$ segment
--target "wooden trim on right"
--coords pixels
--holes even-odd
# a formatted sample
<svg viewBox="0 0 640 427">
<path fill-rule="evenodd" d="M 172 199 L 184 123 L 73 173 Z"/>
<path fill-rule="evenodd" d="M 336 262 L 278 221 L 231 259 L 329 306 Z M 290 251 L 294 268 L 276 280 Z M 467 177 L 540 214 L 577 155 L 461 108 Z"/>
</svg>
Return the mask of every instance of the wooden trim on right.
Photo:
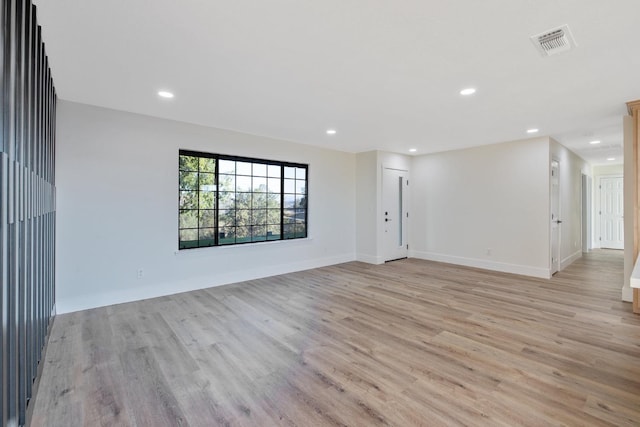
<svg viewBox="0 0 640 427">
<path fill-rule="evenodd" d="M 629 116 L 633 116 L 634 113 L 632 112 L 639 110 L 640 108 L 640 100 L 634 100 L 636 101 L 631 101 L 626 103 L 628 111 Z"/>
<path fill-rule="evenodd" d="M 640 151 L 639 147 L 640 139 L 640 100 L 627 102 L 627 107 L 629 115 L 633 117 L 633 161 L 634 163 L 633 168 L 635 177 L 634 184 L 635 182 L 634 201 L 633 199 L 634 212 L 633 219 L 634 225 L 633 260 L 637 259 L 640 248 L 640 195 L 640 175 L 639 171 L 640 159 Z M 633 291 L 633 312 L 640 315 L 640 290 L 636 288 Z"/>
</svg>

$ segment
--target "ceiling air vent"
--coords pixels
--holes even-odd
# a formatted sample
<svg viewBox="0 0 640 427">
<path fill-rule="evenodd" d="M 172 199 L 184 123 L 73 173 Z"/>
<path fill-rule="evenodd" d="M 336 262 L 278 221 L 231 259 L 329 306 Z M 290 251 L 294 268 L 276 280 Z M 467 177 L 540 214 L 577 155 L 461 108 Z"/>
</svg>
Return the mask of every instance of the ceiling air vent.
<svg viewBox="0 0 640 427">
<path fill-rule="evenodd" d="M 570 50 L 576 45 L 568 25 L 563 25 L 563 26 L 549 30 L 537 35 L 532 36 L 531 40 L 542 56 L 549 56 Z"/>
</svg>

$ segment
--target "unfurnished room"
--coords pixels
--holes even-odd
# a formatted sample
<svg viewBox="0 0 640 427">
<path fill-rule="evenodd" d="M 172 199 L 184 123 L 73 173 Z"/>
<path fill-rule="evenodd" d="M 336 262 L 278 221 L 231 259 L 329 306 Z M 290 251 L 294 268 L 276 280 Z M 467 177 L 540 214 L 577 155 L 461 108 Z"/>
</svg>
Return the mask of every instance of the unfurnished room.
<svg viewBox="0 0 640 427">
<path fill-rule="evenodd" d="M 144 426 L 640 426 L 640 60 L 637 37 L 640 2 L 583 0 L 324 1 L 2 0 L 0 36 L 0 280 L 1 355 L 0 424 L 7 427 Z"/>
</svg>

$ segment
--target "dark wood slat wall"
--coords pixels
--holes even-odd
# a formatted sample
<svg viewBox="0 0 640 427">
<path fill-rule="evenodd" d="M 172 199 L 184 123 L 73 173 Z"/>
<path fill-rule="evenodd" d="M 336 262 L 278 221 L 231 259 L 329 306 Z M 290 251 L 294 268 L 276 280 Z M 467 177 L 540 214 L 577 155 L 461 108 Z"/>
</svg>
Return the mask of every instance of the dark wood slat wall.
<svg viewBox="0 0 640 427">
<path fill-rule="evenodd" d="M 0 342 L 0 354 L 2 358 L 0 369 L 0 426 L 25 425 L 27 407 L 32 396 L 34 384 L 54 309 L 55 271 L 55 195 L 54 164 L 56 94 L 43 43 L 41 30 L 36 21 L 36 8 L 30 0 L 3 0 L 0 16 L 2 27 L 0 34 L 0 154 L 0 261 L 2 338 Z"/>
</svg>

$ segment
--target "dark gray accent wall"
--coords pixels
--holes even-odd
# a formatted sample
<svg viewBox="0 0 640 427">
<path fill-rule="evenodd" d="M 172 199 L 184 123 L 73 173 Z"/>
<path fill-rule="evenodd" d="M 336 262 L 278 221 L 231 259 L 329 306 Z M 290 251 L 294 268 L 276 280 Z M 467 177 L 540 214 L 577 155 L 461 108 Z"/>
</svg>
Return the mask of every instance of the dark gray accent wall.
<svg viewBox="0 0 640 427">
<path fill-rule="evenodd" d="M 55 179 L 54 172 L 56 95 L 42 39 L 41 30 L 36 21 L 36 8 L 30 0 L 3 0 L 0 16 L 2 27 L 0 34 L 0 157 L 0 261 L 2 338 L 0 342 L 1 366 L 0 413 L 2 426 L 25 425 L 26 411 L 33 389 L 55 304 Z"/>
</svg>

